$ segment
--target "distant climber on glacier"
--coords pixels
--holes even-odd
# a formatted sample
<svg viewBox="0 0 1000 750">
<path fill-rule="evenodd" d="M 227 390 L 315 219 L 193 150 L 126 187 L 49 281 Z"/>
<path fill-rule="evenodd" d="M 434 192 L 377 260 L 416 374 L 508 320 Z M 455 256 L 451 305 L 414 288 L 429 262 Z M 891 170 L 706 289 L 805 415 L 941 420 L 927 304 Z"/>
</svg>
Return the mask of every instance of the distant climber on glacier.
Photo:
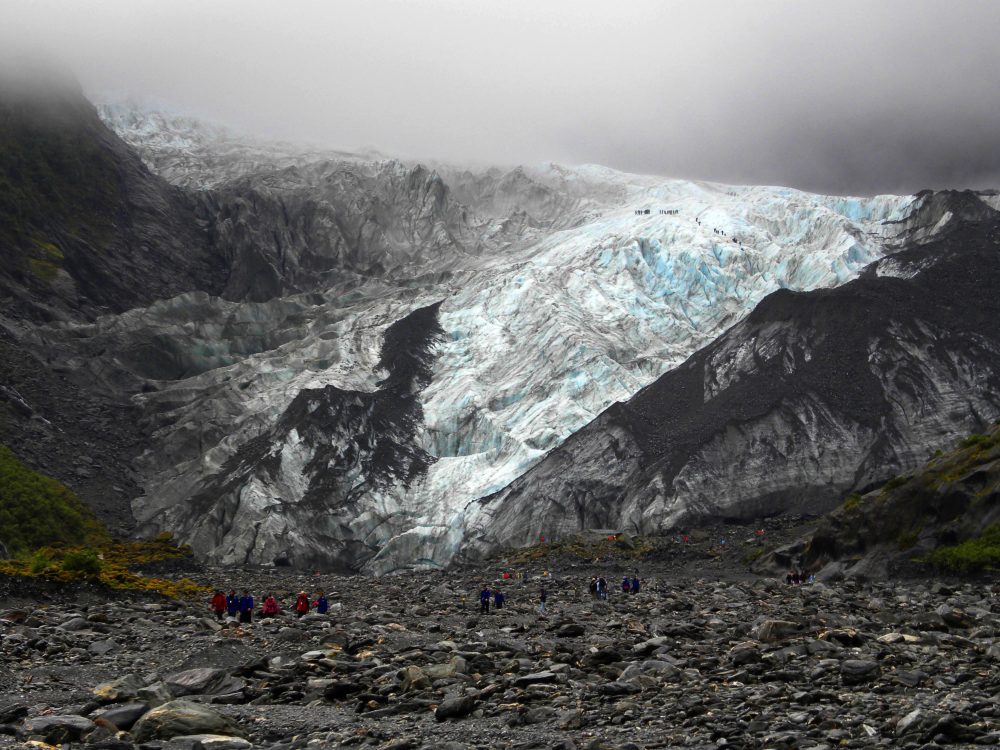
<svg viewBox="0 0 1000 750">
<path fill-rule="evenodd" d="M 485 585 L 480 592 L 480 612 L 484 614 L 489 612 L 490 605 L 491 591 L 488 586 Z"/>
</svg>

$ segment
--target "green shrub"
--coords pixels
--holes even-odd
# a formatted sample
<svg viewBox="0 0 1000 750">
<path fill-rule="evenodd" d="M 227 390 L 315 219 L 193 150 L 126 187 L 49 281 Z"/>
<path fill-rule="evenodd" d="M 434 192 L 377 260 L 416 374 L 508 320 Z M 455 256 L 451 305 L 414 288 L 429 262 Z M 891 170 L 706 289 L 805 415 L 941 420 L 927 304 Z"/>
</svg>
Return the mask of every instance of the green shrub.
<svg viewBox="0 0 1000 750">
<path fill-rule="evenodd" d="M 61 564 L 61 568 L 64 572 L 79 573 L 94 577 L 99 576 L 102 570 L 102 562 L 94 550 L 86 549 L 68 552 L 63 559 Z"/>
<path fill-rule="evenodd" d="M 985 444 L 990 440 L 988 436 L 980 434 L 973 434 L 963 439 L 960 445 L 963 448 L 969 448 Z"/>
<path fill-rule="evenodd" d="M 52 560 L 47 554 L 42 551 L 38 551 L 34 553 L 30 559 L 30 571 L 32 575 L 39 575 L 45 571 L 52 564 Z"/>
<path fill-rule="evenodd" d="M 55 544 L 73 544 L 97 547 L 108 540 L 108 534 L 94 515 L 68 488 L 56 481 L 30 469 L 15 457 L 6 446 L 0 445 L 0 538 L 4 539 L 11 555 L 23 555 L 45 546 Z"/>
<path fill-rule="evenodd" d="M 862 498 L 860 494 L 856 493 L 851 493 L 845 500 L 842 507 L 846 510 L 851 510 L 860 506 Z"/>
<path fill-rule="evenodd" d="M 981 535 L 954 546 L 942 547 L 931 553 L 925 560 L 935 565 L 951 571 L 968 573 L 987 569 L 1000 568 L 1000 522 L 988 526 Z"/>
<path fill-rule="evenodd" d="M 908 481 L 908 477 L 902 476 L 897 476 L 892 478 L 885 483 L 882 488 L 882 492 L 887 492 L 902 486 Z"/>
</svg>

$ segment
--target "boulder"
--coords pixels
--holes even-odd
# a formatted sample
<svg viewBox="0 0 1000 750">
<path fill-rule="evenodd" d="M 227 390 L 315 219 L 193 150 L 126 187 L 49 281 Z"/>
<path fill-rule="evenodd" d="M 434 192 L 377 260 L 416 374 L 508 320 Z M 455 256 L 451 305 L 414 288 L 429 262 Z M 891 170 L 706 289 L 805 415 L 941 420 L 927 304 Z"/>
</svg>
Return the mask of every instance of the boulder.
<svg viewBox="0 0 1000 750">
<path fill-rule="evenodd" d="M 424 671 L 419 667 L 411 665 L 400 670 L 397 676 L 400 681 L 400 687 L 401 691 L 406 692 L 425 689 L 431 687 L 431 683 Z"/>
<path fill-rule="evenodd" d="M 881 672 L 878 662 L 870 660 L 851 659 L 844 661 L 841 665 L 841 674 L 842 680 L 845 685 L 860 684 L 875 681 Z"/>
<path fill-rule="evenodd" d="M 137 695 L 139 690 L 143 688 L 144 682 L 140 676 L 133 674 L 129 674 L 107 683 L 103 683 L 95 687 L 92 692 L 97 700 L 108 703 L 119 702 L 134 699 Z"/>
<path fill-rule="evenodd" d="M 435 711 L 435 720 L 440 721 L 462 718 L 472 713 L 475 708 L 476 701 L 474 697 L 470 696 L 461 696 L 446 699 L 439 705 Z"/>
<path fill-rule="evenodd" d="M 86 734 L 93 730 L 95 726 L 91 720 L 77 715 L 52 715 L 29 718 L 24 723 L 24 732 L 29 736 L 41 736 L 47 743 L 58 744 L 78 741 Z"/>
<path fill-rule="evenodd" d="M 550 671 L 542 671 L 521 676 L 514 679 L 513 682 L 514 687 L 522 688 L 531 685 L 555 682 L 557 675 Z"/>
<path fill-rule="evenodd" d="M 759 641 L 767 643 L 779 641 L 800 633 L 803 627 L 798 623 L 781 620 L 766 620 L 754 629 L 754 637 Z"/>
<path fill-rule="evenodd" d="M 174 737 L 170 743 L 171 747 L 183 747 L 192 750 L 247 750 L 252 747 L 252 743 L 239 737 L 216 734 L 196 734 L 192 735 Z"/>
<path fill-rule="evenodd" d="M 169 739 L 174 737 L 197 734 L 219 734 L 229 736 L 242 736 L 242 731 L 233 721 L 204 705 L 184 700 L 173 700 L 149 711 L 134 725 L 132 732 L 133 736 L 138 743 L 153 739 Z"/>
<path fill-rule="evenodd" d="M 167 677 L 164 682 L 171 694 L 175 697 L 216 692 L 215 688 L 226 679 L 227 674 L 224 670 L 213 668 L 195 668 L 173 674 Z"/>
<path fill-rule="evenodd" d="M 150 704 L 139 702 L 134 702 L 125 704 L 114 706 L 102 712 L 95 718 L 104 720 L 113 725 L 116 729 L 127 731 L 150 709 Z"/>
</svg>

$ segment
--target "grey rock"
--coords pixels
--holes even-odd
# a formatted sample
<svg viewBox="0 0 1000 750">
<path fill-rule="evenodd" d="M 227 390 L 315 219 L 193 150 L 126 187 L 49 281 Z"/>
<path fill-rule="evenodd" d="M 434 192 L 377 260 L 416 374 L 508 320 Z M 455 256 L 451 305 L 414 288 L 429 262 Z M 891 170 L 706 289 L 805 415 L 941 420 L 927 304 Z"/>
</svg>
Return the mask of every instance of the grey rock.
<svg viewBox="0 0 1000 750">
<path fill-rule="evenodd" d="M 24 730 L 29 736 L 38 735 L 51 744 L 58 744 L 77 741 L 94 728 L 94 723 L 89 719 L 76 715 L 53 715 L 34 717 L 24 721 Z"/>
<path fill-rule="evenodd" d="M 102 719 L 110 723 L 119 730 L 128 731 L 150 708 L 149 704 L 143 703 L 126 703 L 128 704 L 117 705 L 100 712 L 95 718 Z"/>
<path fill-rule="evenodd" d="M 555 682 L 557 678 L 556 674 L 550 671 L 543 671 L 520 676 L 514 679 L 512 684 L 516 687 L 527 687 L 531 685 Z"/>
<path fill-rule="evenodd" d="M 464 718 L 470 714 L 475 710 L 476 702 L 475 698 L 471 696 L 461 696 L 446 699 L 439 705 L 435 711 L 435 719 L 438 721 L 444 721 L 450 719 Z"/>
<path fill-rule="evenodd" d="M 881 671 L 878 662 L 870 660 L 850 659 L 841 663 L 841 674 L 842 680 L 845 685 L 860 684 L 875 681 L 879 676 Z"/>
<path fill-rule="evenodd" d="M 152 709 L 139 720 L 133 728 L 132 734 L 138 742 L 154 739 L 169 739 L 173 737 L 196 734 L 219 734 L 229 736 L 242 736 L 243 732 L 233 721 L 204 705 L 184 700 L 175 700 Z"/>
</svg>

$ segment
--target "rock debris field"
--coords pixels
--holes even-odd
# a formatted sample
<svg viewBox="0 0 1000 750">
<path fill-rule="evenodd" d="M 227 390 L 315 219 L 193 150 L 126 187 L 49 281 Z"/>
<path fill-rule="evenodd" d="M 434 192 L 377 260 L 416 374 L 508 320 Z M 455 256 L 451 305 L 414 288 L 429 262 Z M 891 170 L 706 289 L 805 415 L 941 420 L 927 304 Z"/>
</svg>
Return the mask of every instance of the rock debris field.
<svg viewBox="0 0 1000 750">
<path fill-rule="evenodd" d="M 590 575 L 604 574 L 613 588 L 631 568 L 576 565 L 550 570 L 547 614 L 536 612 L 539 579 L 497 582 L 497 568 L 409 574 L 383 578 L 305 576 L 285 571 L 202 572 L 202 580 L 263 595 L 274 592 L 286 608 L 294 591 L 326 589 L 332 605 L 328 615 L 281 616 L 247 626 L 213 618 L 205 601 L 180 602 L 126 598 L 79 586 L 71 593 L 5 579 L 0 584 L 0 747 L 58 745 L 97 748 L 449 748 L 709 748 L 974 747 L 1000 744 L 1000 601 L 990 584 L 837 582 L 790 586 L 779 580 L 713 573 L 707 578 L 669 576 L 665 565 L 640 568 L 646 586 L 631 597 L 613 590 L 607 603 L 590 598 Z M 493 581 L 508 593 L 505 609 L 480 615 L 478 593 L 482 581 Z"/>
</svg>

